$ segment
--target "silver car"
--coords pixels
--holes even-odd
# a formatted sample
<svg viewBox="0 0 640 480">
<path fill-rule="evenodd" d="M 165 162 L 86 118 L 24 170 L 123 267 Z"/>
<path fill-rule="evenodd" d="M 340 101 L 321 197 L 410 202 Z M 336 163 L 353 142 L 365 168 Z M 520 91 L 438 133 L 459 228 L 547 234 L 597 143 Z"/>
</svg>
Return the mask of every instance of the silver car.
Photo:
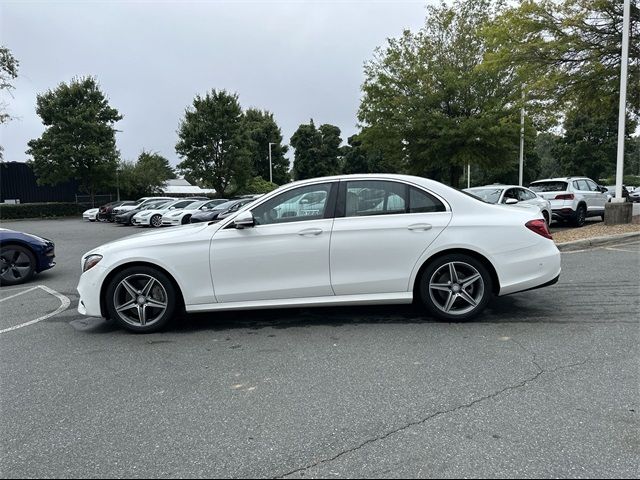
<svg viewBox="0 0 640 480">
<path fill-rule="evenodd" d="M 549 201 L 543 198 L 528 188 L 515 185 L 509 185 L 495 184 L 490 185 L 465 189 L 464 191 L 473 195 L 489 203 L 498 204 L 524 204 L 538 206 L 548 226 L 552 218 L 551 205 Z"/>
</svg>

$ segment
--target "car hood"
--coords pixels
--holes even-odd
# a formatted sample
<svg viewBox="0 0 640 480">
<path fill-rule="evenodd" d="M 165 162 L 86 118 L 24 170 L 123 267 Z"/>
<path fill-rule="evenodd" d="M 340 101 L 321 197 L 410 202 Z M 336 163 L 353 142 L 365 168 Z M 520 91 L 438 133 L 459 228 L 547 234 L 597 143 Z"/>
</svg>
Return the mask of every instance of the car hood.
<svg viewBox="0 0 640 480">
<path fill-rule="evenodd" d="M 192 236 L 200 234 L 207 230 L 206 235 L 212 235 L 221 226 L 217 225 L 210 225 L 206 223 L 194 223 L 169 229 L 155 230 L 136 234 L 119 239 L 102 245 L 86 253 L 83 257 L 89 254 L 108 254 L 108 252 L 116 250 L 121 251 L 130 248 L 134 248 L 159 245 L 175 245 L 184 242 L 190 241 Z"/>
</svg>

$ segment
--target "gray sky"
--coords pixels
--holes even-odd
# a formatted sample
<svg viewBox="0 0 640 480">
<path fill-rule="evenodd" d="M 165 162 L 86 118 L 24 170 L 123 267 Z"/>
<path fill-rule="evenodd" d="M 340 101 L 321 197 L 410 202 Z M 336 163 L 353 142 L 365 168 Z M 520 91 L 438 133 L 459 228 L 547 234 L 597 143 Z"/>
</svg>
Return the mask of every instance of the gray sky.
<svg viewBox="0 0 640 480">
<path fill-rule="evenodd" d="M 298 125 L 313 118 L 316 124 L 331 123 L 341 127 L 343 140 L 357 131 L 356 114 L 359 103 L 364 61 L 372 58 L 375 47 L 384 45 L 387 37 L 399 36 L 404 28 L 417 29 L 424 23 L 427 1 L 332 1 L 314 2 L 292 1 L 130 1 L 93 2 L 85 1 L 0 1 L 0 43 L 10 48 L 20 63 L 19 77 L 15 82 L 14 98 L 8 98 L 10 112 L 16 119 L 0 128 L 5 161 L 26 161 L 27 142 L 41 134 L 43 127 L 35 111 L 36 95 L 80 75 L 95 75 L 114 107 L 125 117 L 118 124 L 118 146 L 124 159 L 135 159 L 143 148 L 160 152 L 175 165 L 179 160 L 174 150 L 178 123 L 194 95 L 215 88 L 237 92 L 243 108 L 254 107 L 273 111 L 287 144 Z"/>
</svg>

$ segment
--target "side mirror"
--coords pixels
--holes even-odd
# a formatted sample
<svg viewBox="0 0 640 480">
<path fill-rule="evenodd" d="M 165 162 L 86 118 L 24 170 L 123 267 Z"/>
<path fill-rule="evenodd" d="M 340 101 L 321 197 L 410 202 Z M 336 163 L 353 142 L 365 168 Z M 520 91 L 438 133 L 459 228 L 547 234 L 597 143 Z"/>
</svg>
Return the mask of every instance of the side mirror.
<svg viewBox="0 0 640 480">
<path fill-rule="evenodd" d="M 251 211 L 247 211 L 241 212 L 234 220 L 234 226 L 238 229 L 242 229 L 255 226 L 255 220 Z"/>
<path fill-rule="evenodd" d="M 513 205 L 518 203 L 518 200 L 517 200 L 513 198 L 507 198 L 505 202 L 506 205 Z"/>
</svg>

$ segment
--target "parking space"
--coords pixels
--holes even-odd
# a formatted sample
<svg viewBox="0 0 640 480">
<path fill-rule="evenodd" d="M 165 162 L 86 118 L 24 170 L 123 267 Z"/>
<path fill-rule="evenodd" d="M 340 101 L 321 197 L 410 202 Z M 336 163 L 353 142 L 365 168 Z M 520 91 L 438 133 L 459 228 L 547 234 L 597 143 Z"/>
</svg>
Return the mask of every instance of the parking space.
<svg viewBox="0 0 640 480">
<path fill-rule="evenodd" d="M 0 331 L 49 315 L 39 322 L 0 334 L 1 375 L 0 474 L 4 477 L 293 477 L 467 477 L 471 476 L 638 477 L 638 442 L 640 265 L 640 241 L 629 241 L 592 250 L 563 254 L 562 280 L 553 287 L 495 299 L 477 322 L 452 324 L 431 321 L 413 306 L 301 309 L 187 315 L 164 334 L 131 335 L 102 320 L 83 318 L 75 312 L 81 254 L 104 242 L 133 233 L 140 229 L 74 220 L 3 223 L 5 227 L 27 231 L 56 240 L 58 265 L 26 287 L 0 289 Z"/>
</svg>

